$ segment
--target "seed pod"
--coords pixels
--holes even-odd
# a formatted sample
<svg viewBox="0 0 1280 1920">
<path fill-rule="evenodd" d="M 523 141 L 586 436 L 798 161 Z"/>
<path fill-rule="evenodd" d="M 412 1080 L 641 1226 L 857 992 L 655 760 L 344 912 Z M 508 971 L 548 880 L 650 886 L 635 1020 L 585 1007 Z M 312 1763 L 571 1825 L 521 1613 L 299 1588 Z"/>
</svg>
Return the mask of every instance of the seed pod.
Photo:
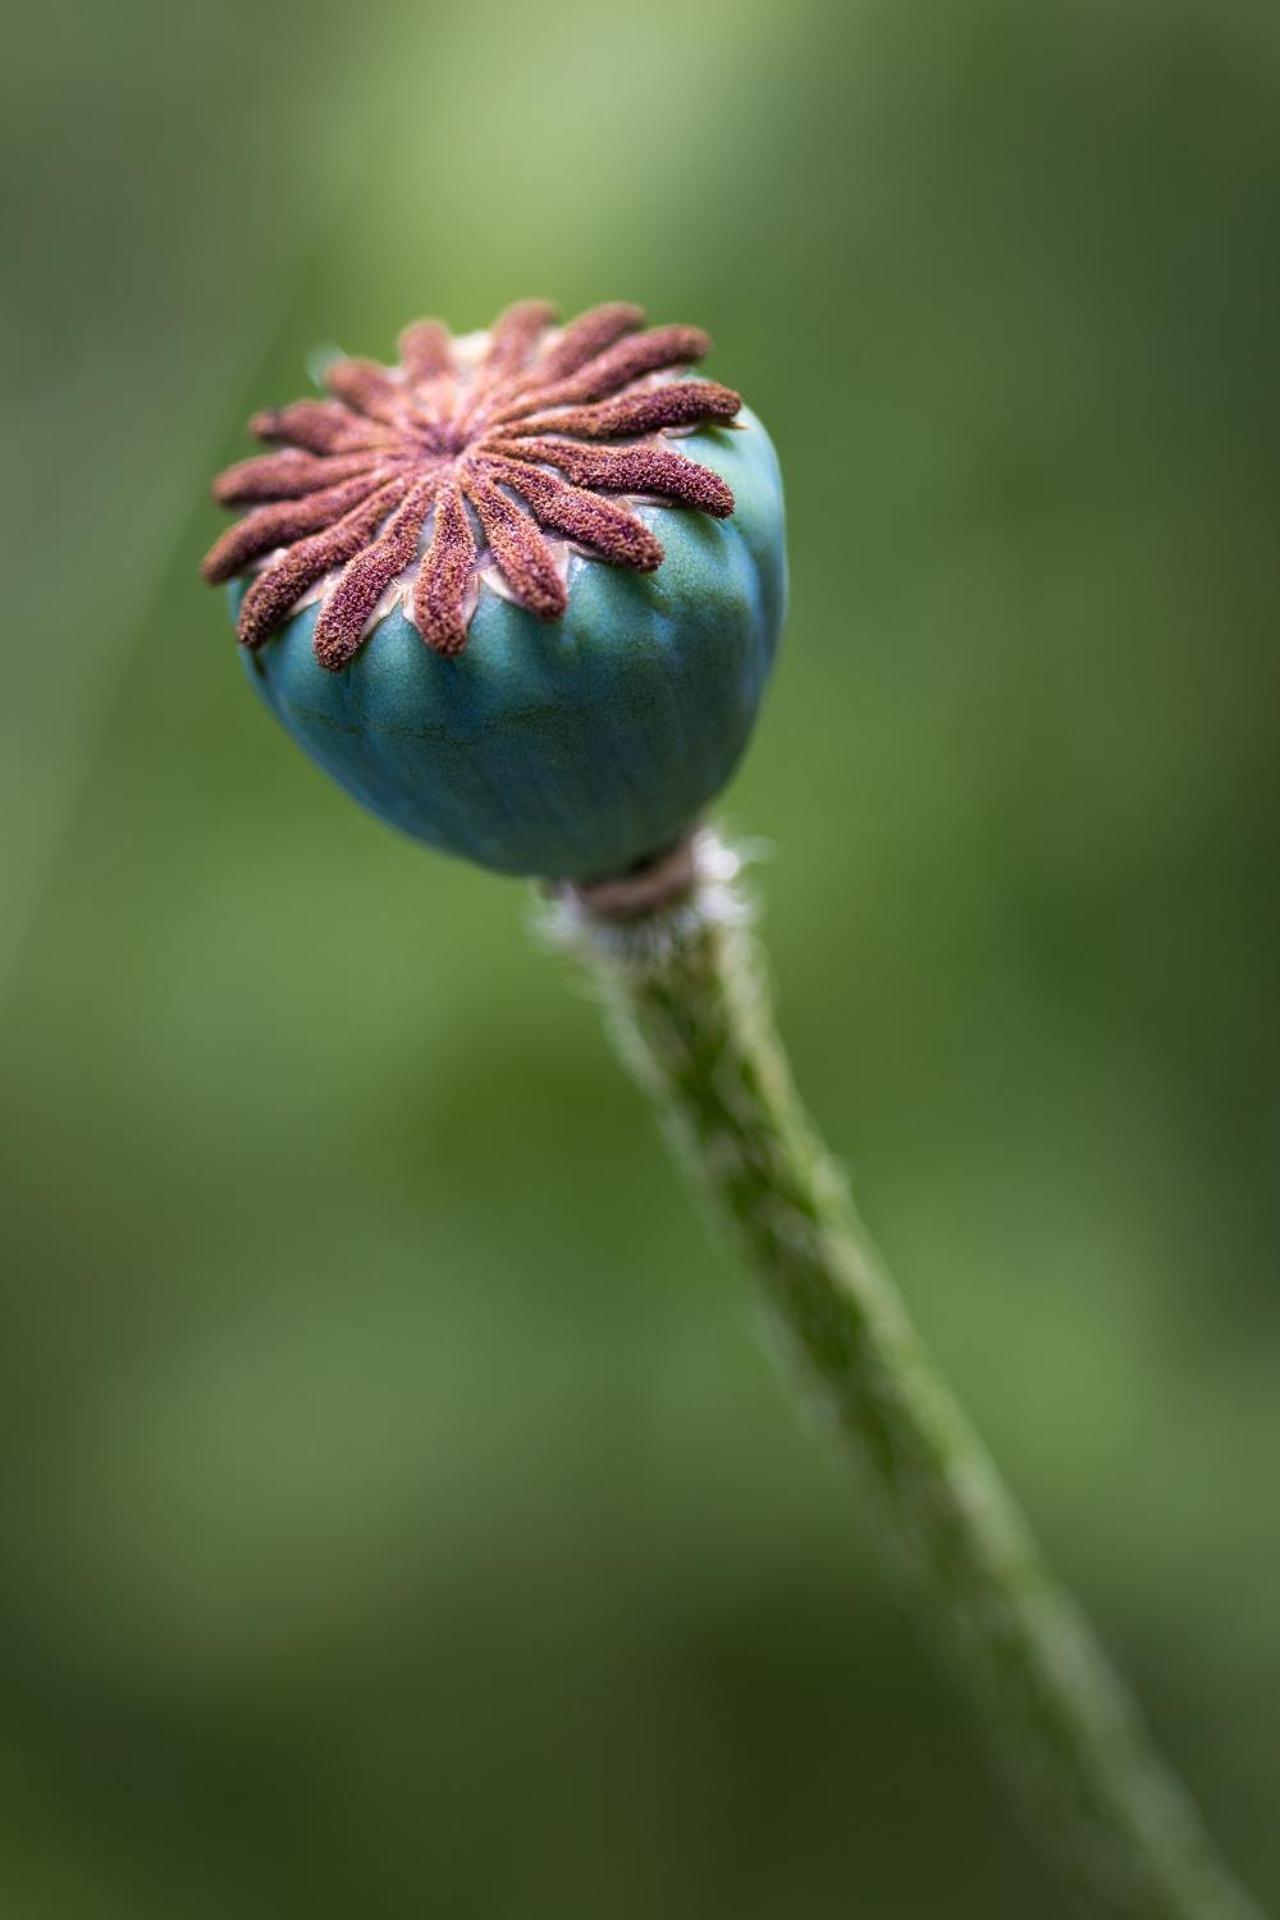
<svg viewBox="0 0 1280 1920">
<path fill-rule="evenodd" d="M 401 335 L 402 365 L 338 358 L 325 371 L 330 397 L 255 415 L 252 428 L 273 449 L 220 475 L 214 497 L 250 509 L 206 556 L 206 578 L 232 580 L 232 604 L 251 677 L 287 731 L 346 789 L 379 816 L 430 845 L 504 872 L 583 882 L 623 872 L 676 844 L 730 777 L 748 740 L 773 658 L 786 600 L 782 494 L 776 459 L 766 431 L 731 389 L 686 373 L 711 344 L 696 328 L 643 328 L 639 309 L 617 305 L 592 310 L 561 330 L 544 302 L 522 302 L 485 334 L 454 338 L 438 321 L 418 321 Z"/>
</svg>

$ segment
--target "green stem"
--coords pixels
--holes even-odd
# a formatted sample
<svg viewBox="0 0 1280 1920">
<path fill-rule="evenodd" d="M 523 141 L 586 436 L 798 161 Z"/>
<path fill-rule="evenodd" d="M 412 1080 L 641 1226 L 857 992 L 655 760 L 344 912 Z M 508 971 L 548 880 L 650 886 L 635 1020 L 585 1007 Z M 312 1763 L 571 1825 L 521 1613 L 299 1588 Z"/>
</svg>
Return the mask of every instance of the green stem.
<svg viewBox="0 0 1280 1920">
<path fill-rule="evenodd" d="M 921 1617 L 980 1707 L 995 1752 L 1042 1838 L 1088 1900 L 1086 1911 L 1134 1920 L 1260 1920 L 1259 1911 L 1221 1865 L 1191 1801 L 1153 1749 L 1142 1720 L 1081 1613 L 1050 1573 L 982 1444 L 918 1336 L 797 1096 L 765 992 L 761 953 L 749 931 L 734 858 L 709 835 L 699 835 L 681 896 L 619 919 L 615 888 L 604 904 L 589 891 L 562 893 L 557 931 L 579 953 L 603 992 L 627 1060 L 651 1093 L 681 1158 L 719 1201 L 808 1389 L 829 1409 L 837 1432 L 866 1471 Z"/>
</svg>

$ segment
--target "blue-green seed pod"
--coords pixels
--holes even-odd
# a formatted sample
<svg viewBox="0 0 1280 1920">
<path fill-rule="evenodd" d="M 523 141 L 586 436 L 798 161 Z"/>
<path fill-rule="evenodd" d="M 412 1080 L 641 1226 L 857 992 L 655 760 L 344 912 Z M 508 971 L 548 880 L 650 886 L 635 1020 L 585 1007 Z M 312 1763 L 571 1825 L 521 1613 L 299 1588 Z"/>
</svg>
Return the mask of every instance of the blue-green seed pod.
<svg viewBox="0 0 1280 1920">
<path fill-rule="evenodd" d="M 220 497 L 274 501 L 239 523 L 210 558 L 214 577 L 244 568 L 247 542 L 270 557 L 258 573 L 236 578 L 231 591 L 251 679 L 287 731 L 352 795 L 380 817 L 429 845 L 502 872 L 585 882 L 622 873 L 674 846 L 728 781 L 746 746 L 772 665 L 786 602 L 783 502 L 777 459 L 764 427 L 727 388 L 662 374 L 706 349 L 692 328 L 639 331 L 635 308 L 598 308 L 562 331 L 549 332 L 547 308 L 526 302 L 487 335 L 455 342 L 428 321 L 402 335 L 403 371 L 340 361 L 328 381 L 337 398 L 258 418 L 259 431 L 293 447 L 231 470 Z"/>
</svg>

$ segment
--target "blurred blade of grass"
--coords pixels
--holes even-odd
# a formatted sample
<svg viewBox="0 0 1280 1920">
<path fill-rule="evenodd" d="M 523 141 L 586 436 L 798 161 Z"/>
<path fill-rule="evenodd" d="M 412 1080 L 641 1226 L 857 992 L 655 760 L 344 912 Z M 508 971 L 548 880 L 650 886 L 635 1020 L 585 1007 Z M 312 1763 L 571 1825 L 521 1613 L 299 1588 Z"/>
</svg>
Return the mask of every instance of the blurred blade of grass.
<svg viewBox="0 0 1280 1920">
<path fill-rule="evenodd" d="M 14 751 L 4 757 L 9 779 L 21 793 L 22 805 L 4 808 L 12 844 L 5 844 L 5 912 L 0 924 L 0 1011 L 21 965 L 25 946 L 80 803 L 95 757 L 108 730 L 113 706 L 125 681 L 139 636 L 146 630 L 205 471 L 211 467 L 221 430 L 210 431 L 209 418 L 227 391 L 244 391 L 264 353 L 258 327 L 238 343 L 239 353 L 220 354 L 208 391 L 182 409 L 193 416 L 189 445 L 200 451 L 184 460 L 167 461 L 133 497 L 152 493 L 144 539 L 135 539 L 118 571 L 123 576 L 109 622 L 100 630 L 92 613 L 81 605 L 87 582 L 81 574 L 59 583 L 51 623 L 56 631 L 87 619 L 94 641 L 59 673 L 59 712 L 55 723 L 37 727 L 38 756 L 21 751 L 29 720 L 19 700 L 9 712 Z M 96 583 L 115 558 L 111 523 L 99 537 L 105 552 L 92 554 L 85 574 Z M 292 275 L 285 275 L 269 304 L 279 313 L 292 300 Z M 201 415 L 201 431 L 195 431 L 195 414 Z"/>
<path fill-rule="evenodd" d="M 14 22 L 15 56 L 0 77 L 0 172 L 12 192 L 6 253 L 12 296 L 0 326 L 6 461 L 0 519 L 10 550 L 5 568 L 11 632 L 30 637 L 0 710 L 0 1008 L 6 1003 L 142 632 L 155 623 L 165 574 L 238 406 L 289 314 L 319 241 L 358 178 L 350 152 L 397 49 L 396 10 L 388 10 L 381 57 L 345 75 L 341 35 L 324 31 L 335 4 L 173 9 L 151 0 L 105 10 L 80 0 L 58 35 L 34 11 Z M 305 132 L 313 103 L 340 84 L 357 109 L 316 139 Z"/>
</svg>

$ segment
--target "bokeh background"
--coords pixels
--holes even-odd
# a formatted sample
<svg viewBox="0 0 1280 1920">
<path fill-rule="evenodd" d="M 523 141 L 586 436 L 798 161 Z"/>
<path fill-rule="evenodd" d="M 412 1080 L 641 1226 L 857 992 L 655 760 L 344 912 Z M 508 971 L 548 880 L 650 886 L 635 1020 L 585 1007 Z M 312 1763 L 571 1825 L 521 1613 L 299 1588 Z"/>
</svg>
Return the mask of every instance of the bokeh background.
<svg viewBox="0 0 1280 1920">
<path fill-rule="evenodd" d="M 795 596 L 783 668 L 726 818 L 773 848 L 761 877 L 784 1026 L 805 1085 L 927 1332 L 1258 1895 L 1280 1902 L 1280 1066 L 1276 620 L 1280 363 L 1280 22 L 1272 0 L 660 0 L 629 9 L 300 0 L 58 0 L 11 15 L 0 92 L 5 205 L 5 669 L 0 707 L 0 1542 L 0 1906 L 22 1920 L 508 1920 L 1056 1918 L 1064 1909 L 982 1772 L 969 1727 L 886 1591 L 853 1491 L 779 1391 L 731 1261 L 709 1244 L 584 996 L 529 938 L 526 890 L 427 856 L 363 816 L 304 762 L 245 691 L 223 606 L 194 573 L 218 522 L 204 491 L 252 407 L 296 395 L 317 342 L 378 354 L 423 310 L 474 328 L 512 297 L 631 298 L 717 336 L 711 372 L 740 386 L 774 429 L 789 482 Z"/>
</svg>

